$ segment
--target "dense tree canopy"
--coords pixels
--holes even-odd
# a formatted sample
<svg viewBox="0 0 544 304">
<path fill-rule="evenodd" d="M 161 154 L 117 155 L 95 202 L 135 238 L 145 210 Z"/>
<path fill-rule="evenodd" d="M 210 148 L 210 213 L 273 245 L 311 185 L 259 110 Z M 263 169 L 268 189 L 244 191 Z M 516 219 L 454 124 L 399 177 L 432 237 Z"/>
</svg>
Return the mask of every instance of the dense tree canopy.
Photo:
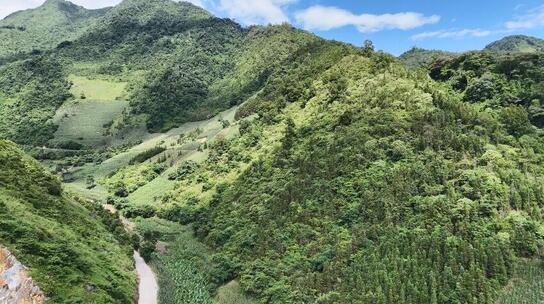
<svg viewBox="0 0 544 304">
<path fill-rule="evenodd" d="M 61 105 L 74 101 L 68 75 L 128 84 L 126 91 L 109 100 L 126 98 L 131 104 L 103 128 L 110 133 L 112 127 L 137 129 L 142 122 L 150 132 L 167 131 L 186 122 L 210 118 L 220 111 L 237 105 L 235 116 L 208 120 L 207 135 L 198 128 L 189 134 L 170 133 L 123 155 L 128 146 L 97 152 L 77 142 L 66 142 L 58 147 L 78 149 L 69 156 L 58 154 L 58 173 L 98 172 L 92 167 L 106 164 L 96 176 L 86 175 L 86 188 L 101 186 L 112 195 L 108 200 L 128 216 L 167 222 L 170 231 L 189 224 L 198 238 L 210 248 L 205 274 L 192 281 L 183 275 L 166 280 L 183 299 L 187 286 L 176 285 L 186 281 L 205 293 L 236 279 L 244 292 L 265 303 L 494 303 L 499 290 L 509 283 L 521 258 L 540 259 L 544 240 L 542 217 L 544 202 L 544 55 L 536 51 L 532 53 L 483 51 L 453 54 L 414 49 L 401 60 L 373 49 L 371 42 L 361 48 L 325 40 L 287 25 L 243 28 L 231 20 L 217 18 L 194 5 L 163 0 L 128 0 L 110 10 L 79 37 L 47 51 L 4 61 L 0 67 L 0 137 L 31 145 L 46 145 L 57 127 L 50 120 Z M 47 206 L 63 206 L 68 203 L 55 179 L 43 172 L 31 180 L 32 172 L 8 182 L 8 176 L 18 170 L 38 171 L 37 165 L 5 142 L 6 159 L 27 164 L 16 169 L 4 168 L 6 195 L 61 222 L 89 212 L 82 209 L 56 213 Z M 60 240 L 53 235 L 45 245 L 24 243 L 30 238 L 16 238 L 15 218 L 1 217 L 0 238 L 37 267 L 82 267 L 74 272 L 79 285 L 83 272 L 92 270 L 79 247 L 57 253 L 72 259 L 44 260 L 31 254 L 35 246 L 58 250 Z M 159 261 L 169 275 L 198 268 L 198 259 L 187 261 L 152 254 L 158 237 L 148 231 L 141 248 L 146 259 Z M 115 285 L 108 290 L 102 277 L 96 278 L 105 298 L 128 302 L 126 289 L 134 282 L 117 280 L 126 273 L 104 266 Z M 156 189 L 147 193 L 143 203 L 135 204 L 130 196 L 158 180 Z M 177 244 L 172 252 L 190 260 L 191 249 Z M 126 238 L 108 235 L 120 251 L 128 245 Z M 105 219 L 110 230 L 119 228 L 117 221 Z M 82 230 L 70 232 L 68 242 L 78 237 Z M 31 223 L 25 223 L 24 228 L 35 234 Z M 14 195 L 17 188 L 26 189 L 22 196 Z M 184 158 L 188 150 L 198 156 Z M 41 192 L 36 200 L 31 191 Z"/>
</svg>

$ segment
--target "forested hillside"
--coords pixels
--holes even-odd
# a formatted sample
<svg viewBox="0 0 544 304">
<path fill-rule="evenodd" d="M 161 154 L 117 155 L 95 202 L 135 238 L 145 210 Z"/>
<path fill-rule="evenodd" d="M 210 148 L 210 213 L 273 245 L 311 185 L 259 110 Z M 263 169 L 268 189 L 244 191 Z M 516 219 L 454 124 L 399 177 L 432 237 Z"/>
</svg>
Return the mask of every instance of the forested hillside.
<svg viewBox="0 0 544 304">
<path fill-rule="evenodd" d="M 88 209 L 84 208 L 79 201 L 63 193 L 61 185 L 57 178 L 44 170 L 38 162 L 26 155 L 11 142 L 0 140 L 0 244 L 6 247 L 23 263 L 30 269 L 31 276 L 45 293 L 51 303 L 132 303 L 136 282 L 133 272 L 130 241 L 124 234 L 121 224 L 112 219 L 104 210 L 92 206 Z"/>
<path fill-rule="evenodd" d="M 399 59 L 409 67 L 422 68 L 426 69 L 429 65 L 435 61 L 440 58 L 446 58 L 455 56 L 455 54 L 453 53 L 436 50 L 428 50 L 420 48 L 415 47 L 400 55 Z"/>
<path fill-rule="evenodd" d="M 91 24 L 78 36 L 46 51 L 5 61 L 0 67 L 0 137 L 14 140 L 60 177 L 71 195 L 62 194 L 59 182 L 11 144 L 1 143 L 6 161 L 0 163 L 0 193 L 9 213 L 0 216 L 0 241 L 36 272 L 36 280 L 61 303 L 72 297 L 85 302 L 128 302 L 134 282 L 127 255 L 129 239 L 117 222 L 101 213 L 98 205 L 84 209 L 72 195 L 85 196 L 113 206 L 134 223 L 133 229 L 142 235 L 141 254 L 158 272 L 161 303 L 473 303 L 538 303 L 543 275 L 540 259 L 544 243 L 543 209 L 544 203 L 544 54 L 536 48 L 530 52 L 513 37 L 483 51 L 454 54 L 414 48 L 399 58 L 374 50 L 370 42 L 362 48 L 321 38 L 288 25 L 242 27 L 230 19 L 221 19 L 189 3 L 164 0 L 125 0 Z M 73 273 L 54 281 L 44 280 L 46 271 Z M 79 293 L 86 283 L 95 287 L 96 293 Z M 36 252 L 49 252 L 60 259 L 44 259 Z M 21 217 L 24 226 L 12 224 Z"/>
<path fill-rule="evenodd" d="M 0 21 L 0 39 L 2 42 L 0 45 L 0 61 L 3 59 L 27 53 L 44 51 L 55 47 L 62 42 L 76 39 L 98 18 L 102 16 L 106 13 L 107 9 L 93 10 L 89 10 L 64 0 L 47 0 L 43 5 L 38 8 L 14 13 Z"/>
<path fill-rule="evenodd" d="M 22 60 L 0 66 L 0 130 L 1 138 L 13 140 L 18 143 L 38 146 L 43 145 L 52 137 L 57 127 L 49 121 L 54 115 L 56 110 L 71 96 L 69 82 L 65 79 L 65 74 L 59 62 L 53 59 L 41 56 Z"/>
<path fill-rule="evenodd" d="M 445 83 L 454 90 L 461 93 L 465 102 L 480 104 L 483 108 L 496 109 L 504 108 L 504 111 L 516 112 L 519 116 L 517 120 L 504 121 L 508 128 L 531 128 L 526 123 L 525 118 L 528 117 L 532 124 L 540 128 L 544 127 L 544 53 L 529 54 L 525 53 L 516 53 L 505 55 L 496 55 L 486 52 L 470 52 L 449 60 L 438 60 L 430 68 L 430 76 L 434 79 Z"/>
<path fill-rule="evenodd" d="M 542 240 L 541 206 L 542 202 L 542 131 L 532 125 L 524 109 L 515 105 L 483 110 L 480 104 L 466 103 L 461 96 L 428 79 L 425 74 L 408 71 L 391 56 L 361 52 L 334 58 L 338 50 L 330 49 L 326 57 L 333 63 L 319 71 L 308 86 L 294 87 L 291 78 L 282 76 L 274 82 L 274 88 L 292 88 L 288 95 L 276 90 L 274 95 L 258 94 L 256 104 L 275 98 L 277 102 L 248 111 L 244 116 L 257 113 L 258 119 L 240 122 L 240 139 L 219 141 L 210 146 L 210 158 L 192 172 L 182 175 L 179 187 L 163 198 L 158 215 L 185 223 L 192 222 L 198 235 L 218 252 L 213 258 L 220 266 L 215 279 L 223 282 L 238 277 L 244 289 L 268 303 L 303 303 L 317 301 L 325 303 L 492 303 L 498 290 L 509 281 L 518 258 L 538 256 Z M 292 75 L 304 78 L 299 70 Z M 286 96 L 299 96 L 286 102 Z"/>
<path fill-rule="evenodd" d="M 512 36 L 509 36 L 502 39 L 494 42 L 486 46 L 484 50 L 500 53 L 527 53 L 544 52 L 544 40 L 539 38 L 521 35 L 516 35 Z"/>
</svg>

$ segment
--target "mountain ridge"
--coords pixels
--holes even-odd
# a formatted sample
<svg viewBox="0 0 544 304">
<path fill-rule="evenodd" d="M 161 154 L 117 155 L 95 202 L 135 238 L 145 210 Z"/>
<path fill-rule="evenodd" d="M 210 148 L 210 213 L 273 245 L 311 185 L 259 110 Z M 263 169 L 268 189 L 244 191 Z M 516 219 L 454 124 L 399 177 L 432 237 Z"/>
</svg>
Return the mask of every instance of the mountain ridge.
<svg viewBox="0 0 544 304">
<path fill-rule="evenodd" d="M 161 303 L 209 303 L 216 292 L 233 285 L 249 299 L 229 303 L 390 303 L 490 303 L 503 299 L 535 299 L 541 293 L 519 288 L 518 269 L 541 283 L 544 271 L 523 271 L 524 260 L 537 266 L 544 248 L 544 140 L 544 53 L 497 53 L 484 50 L 455 54 L 415 49 L 404 57 L 410 65 L 367 44 L 362 48 L 323 39 L 289 25 L 243 27 L 231 20 L 215 17 L 193 6 L 161 0 L 126 0 L 86 29 L 85 33 L 56 47 L 0 66 L 0 136 L 14 139 L 53 173 L 46 172 L 11 144 L 0 143 L 0 168 L 0 182 L 9 181 L 8 204 L 39 205 L 40 214 L 61 222 L 54 209 L 65 210 L 63 202 L 71 202 L 82 214 L 99 214 L 100 203 L 111 204 L 135 225 L 133 229 L 142 235 L 130 241 L 158 271 Z M 26 241 L 41 249 L 44 239 L 30 232 L 23 243 L 9 238 L 21 216 L 7 219 L 0 207 L 0 221 L 8 219 L 7 245 L 24 253 Z M 101 295 L 128 299 L 131 275 L 117 293 L 99 284 Z M 70 193 L 92 198 L 98 203 L 90 205 L 72 197 Z M 110 231 L 122 230 L 111 217 L 106 223 Z M 113 235 L 119 243 L 128 244 L 127 235 Z M 58 245 L 56 240 L 47 249 L 80 247 Z M 32 251 L 23 261 L 33 267 Z M 23 190 L 22 203 L 11 194 Z M 38 276 L 45 269 L 35 262 Z M 64 282 L 58 273 L 51 282 Z M 89 218 L 89 226 L 102 224 Z M 111 261 L 113 268 L 127 265 Z M 65 193 L 54 175 L 62 179 Z M 502 291 L 515 295 L 503 298 Z"/>
<path fill-rule="evenodd" d="M 18 12 L 9 15 L 0 21 L 0 39 L 4 42 L 0 48 L 0 58 L 35 51 L 44 51 L 52 48 L 63 41 L 76 39 L 82 33 L 97 19 L 105 14 L 110 9 L 108 8 L 93 10 L 89 10 L 65 0 L 48 0 L 39 7 Z M 15 28 L 20 30 L 10 30 L 10 28 Z"/>
<path fill-rule="evenodd" d="M 484 50 L 495 52 L 504 53 L 509 53 L 518 52 L 525 53 L 544 52 L 544 39 L 542 39 L 535 37 L 523 35 L 514 35 L 510 36 L 507 36 L 497 41 L 491 43 L 484 48 Z"/>
</svg>

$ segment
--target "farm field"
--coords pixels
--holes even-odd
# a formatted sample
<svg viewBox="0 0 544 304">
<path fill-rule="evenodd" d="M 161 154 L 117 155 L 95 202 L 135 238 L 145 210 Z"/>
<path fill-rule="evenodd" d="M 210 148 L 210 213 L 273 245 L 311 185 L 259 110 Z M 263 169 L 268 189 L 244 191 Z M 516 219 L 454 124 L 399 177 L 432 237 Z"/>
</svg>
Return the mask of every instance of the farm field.
<svg viewBox="0 0 544 304">
<path fill-rule="evenodd" d="M 116 101 L 94 100 L 87 99 L 85 100 L 75 100 L 63 105 L 57 112 L 53 121 L 59 125 L 54 141 L 74 141 L 89 147 L 98 147 L 107 145 L 112 140 L 111 137 L 105 134 L 106 130 L 105 126 L 123 113 L 128 106 L 128 101 Z"/>
<path fill-rule="evenodd" d="M 105 78 L 103 79 L 99 78 L 93 79 L 87 77 L 70 74 L 68 79 L 72 84 L 71 91 L 75 98 L 97 100 L 108 100 L 110 101 L 120 99 L 126 92 L 127 83 Z"/>
<path fill-rule="evenodd" d="M 99 147 L 110 146 L 122 143 L 131 138 L 130 134 L 126 135 L 112 134 L 111 126 L 116 120 L 120 119 L 129 106 L 129 102 L 122 98 L 126 93 L 126 83 L 105 79 L 93 79 L 81 76 L 72 75 L 67 78 L 72 85 L 70 90 L 75 99 L 66 102 L 57 110 L 53 119 L 53 123 L 57 124 L 58 128 L 54 135 L 53 144 L 73 141 L 88 147 Z M 142 128 L 136 128 L 131 133 L 136 133 L 136 137 L 142 136 L 143 132 Z"/>
<path fill-rule="evenodd" d="M 136 222 L 136 229 L 143 234 L 155 233 L 160 236 L 158 240 L 161 248 L 155 253 L 151 266 L 158 275 L 159 285 L 163 287 L 159 292 L 159 299 L 161 303 L 170 304 L 184 303 L 201 304 L 256 304 L 256 301 L 244 295 L 236 281 L 232 281 L 224 286 L 219 287 L 215 295 L 211 292 L 216 286 L 210 286 L 206 283 L 210 281 L 212 251 L 195 238 L 191 227 L 155 218 L 146 219 L 138 218 Z"/>
<path fill-rule="evenodd" d="M 120 169 L 133 166 L 144 166 L 162 159 L 167 168 L 164 172 L 129 195 L 127 199 L 131 206 L 157 206 L 160 202 L 160 197 L 173 190 L 177 183 L 167 177 L 174 171 L 179 163 L 185 161 L 203 162 L 208 156 L 207 149 L 201 149 L 201 145 L 213 142 L 217 137 L 228 138 L 238 135 L 238 126 L 233 124 L 224 129 L 219 120 L 233 120 L 236 107 L 223 112 L 213 118 L 203 121 L 187 123 L 165 133 L 146 134 L 141 142 L 99 163 L 88 163 L 70 169 L 73 180 L 64 184 L 66 190 L 97 202 L 105 201 L 110 193 L 103 182 Z M 216 295 L 208 285 L 206 276 L 211 269 L 207 269 L 212 252 L 196 239 L 192 234 L 192 229 L 188 226 L 183 226 L 173 222 L 156 218 L 145 219 L 139 217 L 132 219 L 142 234 L 147 230 L 153 230 L 168 249 L 164 252 L 156 251 L 151 266 L 158 275 L 159 283 L 162 288 L 159 296 L 162 303 L 193 303 L 250 304 L 255 302 L 244 295 L 235 281 L 219 288 Z M 130 165 L 131 160 L 138 155 L 157 146 L 164 146 L 167 150 L 139 164 Z M 86 180 L 91 175 L 98 183 L 89 190 Z M 67 133 L 59 133 L 59 138 L 72 138 Z M 53 166 L 54 162 L 48 162 L 49 167 Z M 112 101 L 109 103 L 117 103 L 120 101 Z M 78 119 L 74 115 L 74 122 Z"/>
<path fill-rule="evenodd" d="M 515 268 L 515 272 L 513 277 L 508 284 L 502 289 L 497 298 L 496 304 L 535 304 L 544 303 L 544 268 L 541 261 L 537 260 L 520 260 Z"/>
</svg>

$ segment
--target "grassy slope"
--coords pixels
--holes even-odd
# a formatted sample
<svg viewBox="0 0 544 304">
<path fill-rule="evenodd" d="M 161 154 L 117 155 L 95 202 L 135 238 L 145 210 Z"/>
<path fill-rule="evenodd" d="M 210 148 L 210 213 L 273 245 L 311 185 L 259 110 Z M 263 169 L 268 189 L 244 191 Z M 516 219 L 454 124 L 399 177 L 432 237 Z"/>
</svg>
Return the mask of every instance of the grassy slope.
<svg viewBox="0 0 544 304">
<path fill-rule="evenodd" d="M 238 125 L 232 125 L 226 129 L 222 127 L 218 119 L 233 121 L 236 108 L 222 112 L 219 116 L 204 121 L 188 123 L 163 134 L 152 134 L 140 144 L 112 157 L 101 164 L 89 164 L 77 170 L 75 175 L 76 180 L 64 186 L 71 191 L 96 200 L 104 200 L 108 194 L 102 184 L 92 189 L 86 189 L 85 178 L 89 175 L 93 175 L 98 181 L 125 166 L 135 155 L 160 144 L 169 148 L 164 154 L 168 156 L 166 162 L 170 168 L 161 175 L 137 190 L 128 197 L 131 204 L 138 205 L 156 205 L 159 201 L 154 201 L 152 197 L 160 197 L 172 190 L 176 183 L 167 178 L 168 174 L 177 167 L 178 163 L 184 160 L 192 160 L 198 162 L 204 161 L 207 156 L 207 151 L 198 151 L 199 143 L 212 142 L 218 138 L 230 138 L 237 134 Z M 195 279 L 201 276 L 209 276 L 209 262 L 204 262 L 211 258 L 209 249 L 201 250 L 206 247 L 198 242 L 192 235 L 190 228 L 182 226 L 176 223 L 163 220 L 141 220 L 136 220 L 142 230 L 155 230 L 160 232 L 162 241 L 167 242 L 170 249 L 163 255 L 159 253 L 151 263 L 159 274 L 160 284 L 162 288 L 161 299 L 164 303 L 179 303 L 189 299 L 200 299 L 201 303 L 208 303 L 213 300 L 213 288 L 209 290 L 207 278 Z M 218 290 L 216 302 L 222 304 L 247 303 L 254 303 L 251 299 L 247 298 L 234 282 Z M 156 161 L 161 155 L 139 165 L 127 167 L 141 168 Z M 189 136 L 184 140 L 179 142 L 180 135 Z M 197 265 L 193 263 L 197 258 Z"/>
<path fill-rule="evenodd" d="M 120 99 L 125 92 L 127 83 L 107 79 L 102 79 L 98 78 L 92 79 L 85 77 L 74 75 L 69 75 L 68 79 L 72 84 L 71 91 L 73 95 L 79 98 L 83 96 L 87 99 L 95 100 L 114 101 Z"/>
<path fill-rule="evenodd" d="M 131 303 L 135 287 L 135 278 L 133 272 L 133 264 L 130 256 L 131 248 L 120 244 L 91 211 L 87 210 L 71 198 L 61 194 L 61 186 L 55 178 L 44 171 L 37 162 L 25 155 L 11 143 L 0 140 L 0 243 L 8 248 L 26 265 L 30 268 L 32 276 L 46 293 L 52 303 L 82 302 L 87 303 Z"/>
<path fill-rule="evenodd" d="M 112 121 L 117 117 L 122 114 L 123 110 L 128 106 L 128 102 L 122 101 L 107 102 L 100 100 L 93 100 L 88 99 L 84 100 L 78 100 L 64 104 L 57 112 L 53 121 L 59 126 L 52 141 L 59 140 L 70 140 L 78 142 L 86 146 L 93 147 L 103 146 L 108 142 L 108 138 L 104 133 L 108 130 L 104 126 Z"/>
<path fill-rule="evenodd" d="M 105 79 L 90 79 L 82 76 L 70 75 L 68 78 L 72 85 L 70 90 L 72 94 L 76 99 L 65 103 L 56 112 L 55 116 L 52 121 L 59 126 L 54 136 L 56 137 L 50 142 L 74 141 L 82 144 L 88 147 L 98 147 L 112 144 L 122 142 L 121 138 L 117 138 L 110 136 L 109 127 L 114 121 L 122 117 L 123 112 L 128 108 L 128 101 L 121 100 L 126 88 L 126 83 Z"/>
</svg>

